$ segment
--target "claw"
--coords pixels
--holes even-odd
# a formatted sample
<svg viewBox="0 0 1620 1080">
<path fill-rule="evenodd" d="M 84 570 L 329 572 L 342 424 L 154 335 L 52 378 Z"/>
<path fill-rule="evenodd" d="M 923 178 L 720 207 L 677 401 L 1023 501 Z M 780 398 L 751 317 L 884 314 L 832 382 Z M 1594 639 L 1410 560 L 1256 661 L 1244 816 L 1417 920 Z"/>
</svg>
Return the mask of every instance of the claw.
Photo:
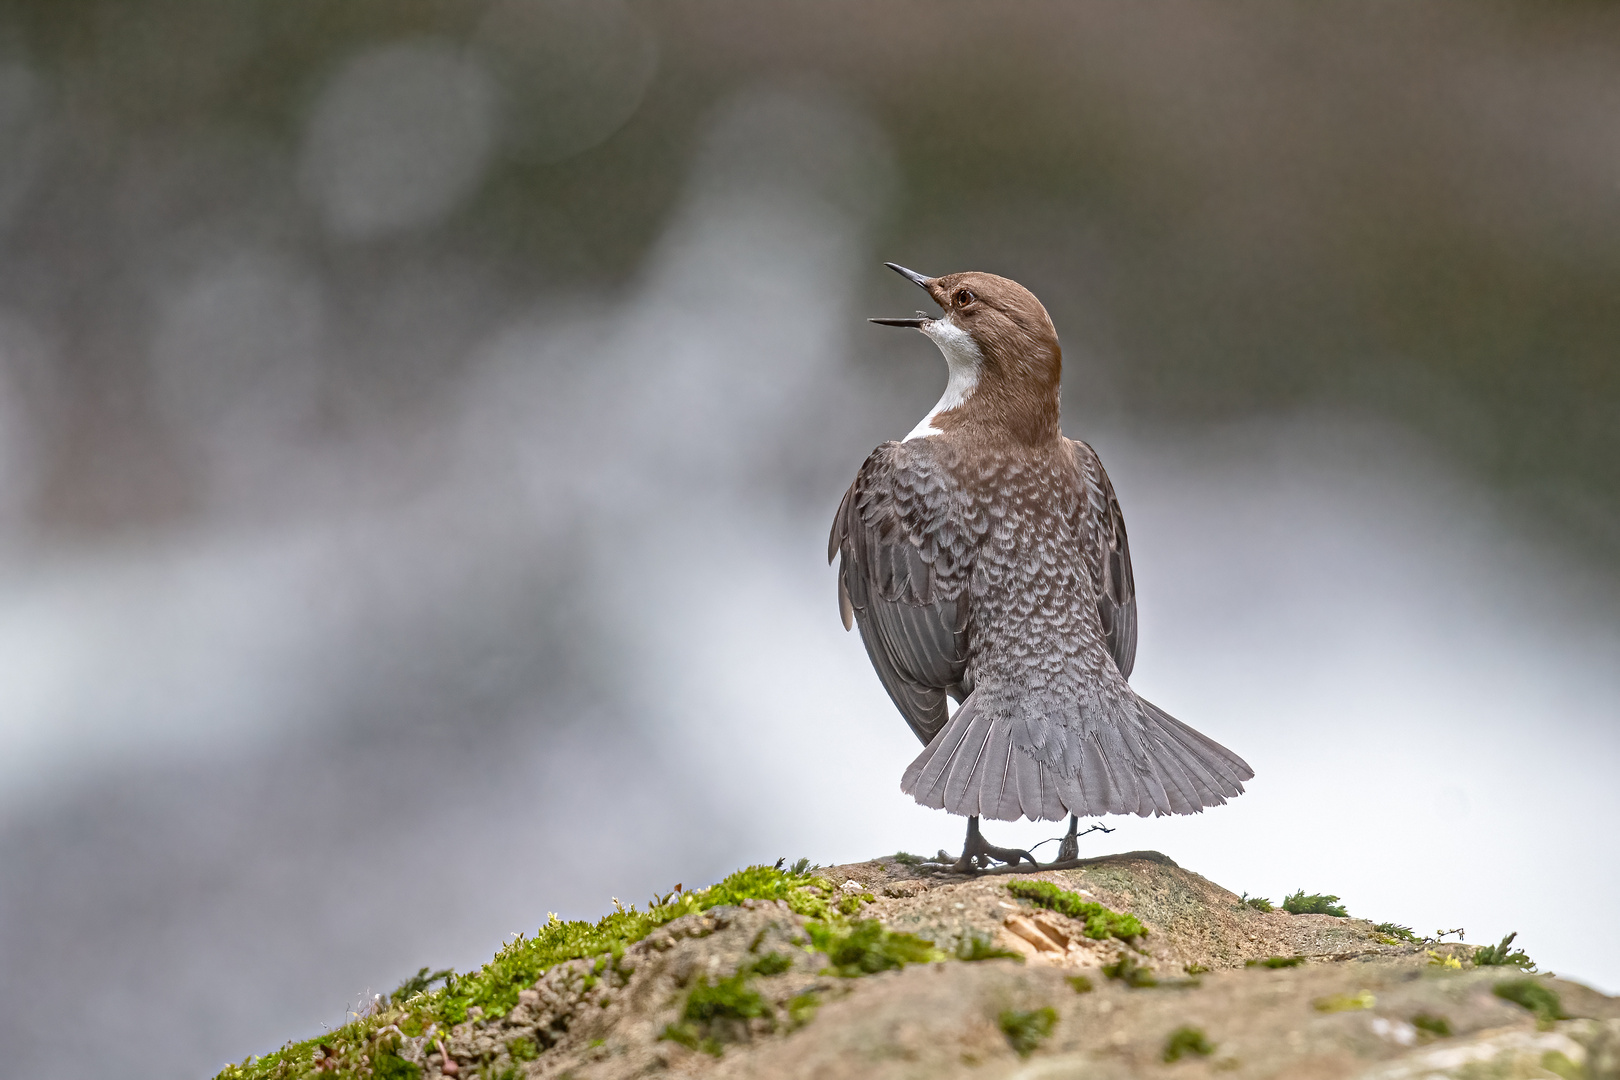
<svg viewBox="0 0 1620 1080">
<path fill-rule="evenodd" d="M 952 872 L 971 875 L 980 869 L 986 869 L 992 860 L 1016 866 L 1020 860 L 1026 860 L 1038 870 L 1039 864 L 1029 852 L 1019 849 L 995 847 L 985 842 L 979 830 L 978 816 L 968 818 L 968 828 L 962 856 L 951 868 Z"/>
</svg>

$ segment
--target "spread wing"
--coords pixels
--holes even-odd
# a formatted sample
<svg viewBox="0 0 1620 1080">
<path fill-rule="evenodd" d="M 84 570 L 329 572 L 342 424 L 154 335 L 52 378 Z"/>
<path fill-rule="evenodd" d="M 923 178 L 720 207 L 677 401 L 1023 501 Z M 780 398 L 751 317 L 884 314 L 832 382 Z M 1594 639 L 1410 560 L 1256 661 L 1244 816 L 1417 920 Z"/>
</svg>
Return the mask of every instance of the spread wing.
<svg viewBox="0 0 1620 1080">
<path fill-rule="evenodd" d="M 1121 674 L 1128 678 L 1133 668 L 1137 642 L 1137 618 L 1135 588 L 1124 521 L 1113 487 L 1094 450 L 1084 442 L 1072 440 L 1086 485 L 1088 499 L 1084 512 L 1090 519 L 1090 528 L 1082 528 L 1081 535 L 1094 537 L 1088 552 L 1098 590 L 1098 610 L 1109 649 Z"/>
<path fill-rule="evenodd" d="M 948 713 L 947 696 L 964 697 L 968 634 L 968 598 L 964 589 L 971 549 L 963 532 L 950 528 L 950 489 L 927 448 L 890 442 L 872 452 L 841 502 L 832 527 L 827 558 L 841 556 L 838 577 L 840 611 L 846 628 L 857 622 L 869 657 L 889 695 L 919 739 L 927 744 L 945 723 Z"/>
</svg>

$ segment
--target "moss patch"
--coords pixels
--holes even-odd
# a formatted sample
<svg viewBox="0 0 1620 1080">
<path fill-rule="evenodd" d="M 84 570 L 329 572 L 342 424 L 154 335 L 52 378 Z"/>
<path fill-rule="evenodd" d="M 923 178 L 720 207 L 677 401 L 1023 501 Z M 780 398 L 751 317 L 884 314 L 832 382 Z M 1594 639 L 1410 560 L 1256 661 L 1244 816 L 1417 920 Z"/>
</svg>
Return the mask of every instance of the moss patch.
<svg viewBox="0 0 1620 1080">
<path fill-rule="evenodd" d="M 1214 1053 L 1216 1045 L 1210 1042 L 1202 1029 L 1190 1025 L 1176 1029 L 1168 1038 L 1161 1057 L 1167 1063 L 1173 1063 L 1188 1055 L 1208 1056 Z"/>
<path fill-rule="evenodd" d="M 1055 1027 L 1058 1018 L 1056 1011 L 1049 1007 L 1033 1010 L 1005 1010 L 999 1014 L 998 1023 L 1013 1050 L 1021 1057 L 1027 1057 L 1035 1051 L 1043 1041 L 1049 1037 Z"/>
<path fill-rule="evenodd" d="M 761 995 L 747 984 L 754 974 L 751 968 L 746 967 L 731 976 L 711 983 L 707 977 L 700 976 L 688 994 L 680 1020 L 665 1027 L 661 1037 L 720 1057 L 725 1044 L 748 1040 L 752 1021 L 763 1021 L 767 1027 L 774 1026 L 774 1011 Z"/>
<path fill-rule="evenodd" d="M 1317 999 L 1313 1003 L 1314 1008 L 1321 1012 L 1330 1013 L 1363 1010 L 1372 1008 L 1376 1003 L 1375 995 L 1362 989 L 1355 994 L 1337 994 Z"/>
<path fill-rule="evenodd" d="M 806 925 L 812 947 L 828 956 L 832 973 L 844 977 L 855 977 L 903 967 L 907 964 L 931 962 L 945 958 L 932 942 L 908 933 L 890 932 L 875 918 L 844 925 L 832 922 L 813 922 Z"/>
<path fill-rule="evenodd" d="M 1418 1013 L 1411 1018 L 1411 1024 L 1418 1030 L 1436 1037 L 1450 1037 L 1453 1032 L 1450 1022 L 1442 1016 L 1426 1013 Z"/>
<path fill-rule="evenodd" d="M 1135 958 L 1128 953 L 1123 953 L 1114 964 L 1104 966 L 1101 970 L 1108 978 L 1120 981 L 1133 988 L 1147 988 L 1157 986 L 1158 982 L 1151 969 L 1138 963 Z"/>
<path fill-rule="evenodd" d="M 836 918 L 828 900 L 833 891 L 831 883 L 813 875 L 807 860 L 801 860 L 792 870 L 758 865 L 739 870 L 709 888 L 654 897 L 644 912 L 633 906 L 614 911 L 596 922 L 551 919 L 532 936 L 519 935 L 478 971 L 462 975 L 421 970 L 390 995 L 388 1007 L 379 1014 L 362 1018 L 331 1032 L 225 1068 L 218 1080 L 272 1080 L 302 1076 L 316 1067 L 316 1052 L 324 1053 L 323 1070 L 335 1070 L 338 1075 L 360 1075 L 361 1057 L 370 1058 L 372 1072 L 398 1046 L 384 1030 L 394 1026 L 409 1036 L 421 1035 L 431 1024 L 452 1025 L 465 1021 L 475 1006 L 487 1017 L 502 1017 L 515 1006 L 519 991 L 535 984 L 552 966 L 572 960 L 598 957 L 595 973 L 586 979 L 592 983 L 610 968 L 618 968 L 625 949 L 660 927 L 682 916 L 747 900 L 785 901 L 793 912 L 816 919 Z"/>
<path fill-rule="evenodd" d="M 1564 1011 L 1558 994 L 1534 978 L 1523 978 L 1496 983 L 1492 992 L 1499 997 L 1517 1004 L 1533 1013 L 1542 1028 L 1550 1028 L 1555 1021 L 1570 1018 Z"/>
<path fill-rule="evenodd" d="M 954 953 L 957 960 L 965 962 L 975 962 L 994 959 L 1013 959 L 1023 963 L 1024 959 L 1023 954 L 997 946 L 989 935 L 975 932 L 962 935 L 957 941 Z"/>
<path fill-rule="evenodd" d="M 1305 894 L 1302 889 L 1286 896 L 1281 907 L 1290 914 L 1321 914 L 1338 917 L 1347 917 L 1347 910 L 1337 902 L 1341 899 L 1337 895 L 1319 894 Z"/>
<path fill-rule="evenodd" d="M 1130 941 L 1146 935 L 1148 931 L 1134 915 L 1115 912 L 1072 891 L 1063 889 L 1049 882 L 1037 880 L 1016 880 L 1008 884 L 1008 890 L 1016 897 L 1030 901 L 1038 906 L 1078 919 L 1085 923 L 1084 933 L 1087 937 L 1098 940 L 1113 938 Z"/>
<path fill-rule="evenodd" d="M 1279 969 L 1300 966 L 1305 963 L 1305 957 L 1301 956 L 1284 957 L 1280 956 L 1272 956 L 1262 959 L 1252 959 L 1245 962 L 1245 967 L 1264 967 L 1270 969 Z"/>
</svg>

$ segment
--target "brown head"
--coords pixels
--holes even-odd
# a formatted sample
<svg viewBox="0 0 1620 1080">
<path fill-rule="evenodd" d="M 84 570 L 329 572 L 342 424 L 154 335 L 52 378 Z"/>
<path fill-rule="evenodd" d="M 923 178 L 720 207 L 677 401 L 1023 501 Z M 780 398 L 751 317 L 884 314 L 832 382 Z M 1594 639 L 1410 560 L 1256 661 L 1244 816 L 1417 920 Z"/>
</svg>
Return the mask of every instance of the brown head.
<svg viewBox="0 0 1620 1080">
<path fill-rule="evenodd" d="M 1033 445 L 1059 438 L 1059 390 L 1061 371 L 1061 350 L 1053 324 L 1039 299 L 1011 279 L 980 272 L 964 272 L 929 278 L 892 263 L 885 264 L 922 287 L 943 310 L 942 316 L 869 320 L 884 325 L 915 327 L 935 341 L 945 356 L 951 372 L 947 390 L 934 412 L 911 434 L 915 437 L 961 430 L 991 438 L 1008 438 Z"/>
</svg>

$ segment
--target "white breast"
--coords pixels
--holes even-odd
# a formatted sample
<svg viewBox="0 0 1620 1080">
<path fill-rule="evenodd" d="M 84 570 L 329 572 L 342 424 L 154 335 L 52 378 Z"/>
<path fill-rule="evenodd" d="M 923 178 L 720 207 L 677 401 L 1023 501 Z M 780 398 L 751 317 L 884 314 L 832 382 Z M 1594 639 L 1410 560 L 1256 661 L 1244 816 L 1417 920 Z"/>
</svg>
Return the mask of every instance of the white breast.
<svg viewBox="0 0 1620 1080">
<path fill-rule="evenodd" d="M 947 386 L 941 398 L 923 420 L 905 437 L 905 441 L 941 434 L 933 422 L 942 413 L 962 405 L 973 393 L 977 386 L 984 357 L 970 334 L 959 327 L 947 317 L 929 322 L 920 329 L 935 342 L 946 359 L 949 372 Z"/>
</svg>

